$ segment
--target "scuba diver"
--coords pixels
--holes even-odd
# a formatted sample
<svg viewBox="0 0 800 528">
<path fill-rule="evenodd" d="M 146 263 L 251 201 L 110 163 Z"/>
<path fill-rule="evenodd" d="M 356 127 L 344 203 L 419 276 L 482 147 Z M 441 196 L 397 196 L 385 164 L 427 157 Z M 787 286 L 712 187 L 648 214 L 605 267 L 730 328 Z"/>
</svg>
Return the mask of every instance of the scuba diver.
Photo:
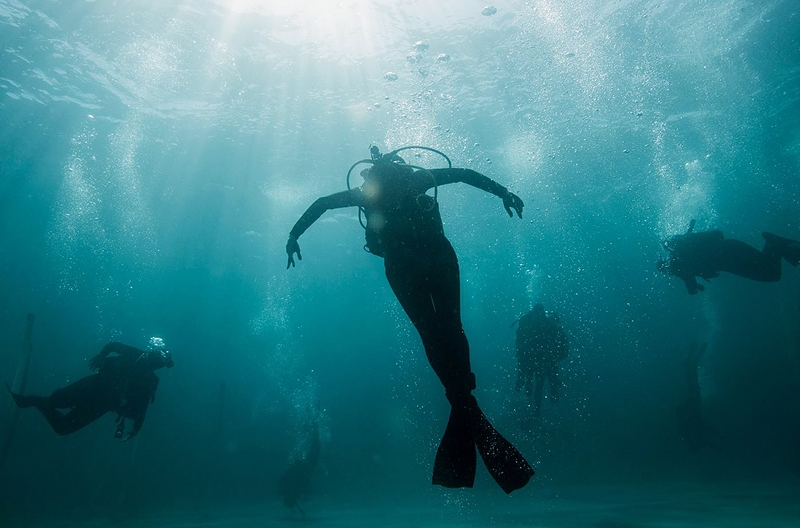
<svg viewBox="0 0 800 528">
<path fill-rule="evenodd" d="M 534 416 L 541 415 L 542 394 L 545 380 L 549 383 L 551 400 L 555 403 L 558 399 L 559 391 L 562 384 L 558 376 L 559 368 L 558 364 L 568 356 L 568 342 L 566 334 L 560 324 L 558 314 L 552 314 L 548 316 L 542 304 L 538 303 L 531 310 L 520 318 L 515 341 L 518 365 L 517 370 L 518 375 L 515 388 L 517 393 L 524 387 L 529 398 L 533 391 L 534 401 Z M 536 383 L 532 391 L 533 379 Z"/>
<path fill-rule="evenodd" d="M 89 361 L 89 368 L 98 372 L 56 390 L 49 396 L 40 396 L 16 394 L 6 385 L 17 406 L 21 408 L 36 407 L 47 420 L 57 435 L 66 435 L 76 432 L 109 412 L 117 412 L 115 438 L 126 442 L 138 434 L 142 426 L 149 404 L 153 403 L 159 380 L 154 371 L 164 367 L 171 368 L 175 363 L 161 338 L 154 337 L 149 340 L 148 351 L 143 351 L 118 342 L 109 343 Z M 123 438 L 126 418 L 133 420 L 132 430 Z M 70 409 L 65 415 L 57 409 Z"/>
<path fill-rule="evenodd" d="M 370 159 L 358 161 L 351 167 L 347 177 L 348 190 L 317 199 L 305 212 L 291 229 L 286 249 L 288 255 L 287 268 L 295 265 L 294 254 L 302 261 L 298 239 L 326 210 L 348 207 L 359 207 L 359 219 L 366 232 L 366 251 L 384 258 L 385 272 L 390 286 L 421 338 L 428 360 L 444 387 L 451 407 L 449 420 L 435 458 L 432 483 L 452 488 L 473 486 L 476 469 L 476 447 L 492 476 L 505 492 L 509 493 L 524 486 L 535 472 L 515 447 L 496 431 L 480 409 L 471 391 L 476 388 L 475 377 L 470 366 L 469 345 L 462 326 L 460 306 L 460 273 L 456 253 L 445 236 L 437 199 L 439 185 L 462 182 L 500 197 L 509 216 L 515 211 L 521 219 L 524 204 L 520 198 L 496 182 L 473 170 L 454 168 L 445 154 L 427 147 L 405 147 L 383 155 L 373 145 Z M 406 163 L 397 153 L 408 149 L 422 149 L 440 154 L 449 163 L 446 169 L 427 169 Z M 354 168 L 363 163 L 371 165 L 361 172 L 364 182 L 360 188 L 350 188 L 349 179 Z M 434 197 L 425 193 L 434 189 Z"/>
<path fill-rule="evenodd" d="M 726 272 L 756 281 L 767 282 L 778 282 L 781 277 L 781 258 L 796 267 L 800 262 L 800 242 L 767 232 L 762 233 L 765 243 L 761 251 L 739 240 L 725 238 L 720 230 L 693 232 L 695 221 L 694 218 L 685 234 L 673 236 L 662 243 L 669 254 L 666 258 L 660 258 L 657 263 L 657 269 L 663 273 L 677 276 L 683 280 L 690 295 L 706 289 L 698 283 L 696 277 L 700 277 L 707 281 L 718 276 L 720 272 Z"/>
<path fill-rule="evenodd" d="M 676 414 L 679 434 L 686 444 L 689 451 L 694 452 L 698 451 L 705 447 L 716 447 L 716 431 L 705 422 L 702 411 L 701 390 L 699 380 L 699 363 L 707 347 L 707 343 L 703 343 L 698 347 L 697 343 L 693 342 L 684 364 L 688 392 L 686 402 L 676 406 Z"/>
<path fill-rule="evenodd" d="M 311 439 L 309 448 L 307 453 L 303 458 L 293 461 L 280 478 L 278 482 L 278 488 L 279 492 L 284 498 L 283 502 L 286 507 L 293 511 L 296 509 L 305 517 L 305 513 L 298 503 L 299 499 L 307 496 L 310 492 L 310 486 L 311 478 L 319 460 L 321 445 L 318 427 L 315 423 L 311 432 Z"/>
</svg>

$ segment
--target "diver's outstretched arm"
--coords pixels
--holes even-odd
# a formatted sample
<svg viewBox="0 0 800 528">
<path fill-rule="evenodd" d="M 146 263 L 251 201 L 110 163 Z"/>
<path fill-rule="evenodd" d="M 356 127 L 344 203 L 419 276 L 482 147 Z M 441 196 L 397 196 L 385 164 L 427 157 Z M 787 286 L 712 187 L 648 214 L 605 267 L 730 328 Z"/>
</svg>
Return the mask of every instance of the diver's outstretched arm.
<svg viewBox="0 0 800 528">
<path fill-rule="evenodd" d="M 91 358 L 89 364 L 90 370 L 95 370 L 101 367 L 106 357 L 113 352 L 122 357 L 133 359 L 137 358 L 142 352 L 134 347 L 117 342 L 110 342 L 104 346 L 101 352 Z"/>
<path fill-rule="evenodd" d="M 690 295 L 693 295 L 705 289 L 703 285 L 699 284 L 694 276 L 679 276 L 684 282 L 686 286 L 687 290 Z"/>
<path fill-rule="evenodd" d="M 524 206 L 523 201 L 516 195 L 503 186 L 484 175 L 470 169 L 456 168 L 448 169 L 434 169 L 430 171 L 433 175 L 437 185 L 441 185 L 458 182 L 465 183 L 501 198 L 505 208 L 509 215 L 513 217 L 512 210 L 516 212 L 519 218 L 522 218 L 522 213 Z"/>
<path fill-rule="evenodd" d="M 319 198 L 305 211 L 292 228 L 286 246 L 286 250 L 288 257 L 287 268 L 295 266 L 293 255 L 297 254 L 298 260 L 302 260 L 299 245 L 296 240 L 327 210 L 354 206 L 361 206 L 363 201 L 360 187 Z"/>
</svg>

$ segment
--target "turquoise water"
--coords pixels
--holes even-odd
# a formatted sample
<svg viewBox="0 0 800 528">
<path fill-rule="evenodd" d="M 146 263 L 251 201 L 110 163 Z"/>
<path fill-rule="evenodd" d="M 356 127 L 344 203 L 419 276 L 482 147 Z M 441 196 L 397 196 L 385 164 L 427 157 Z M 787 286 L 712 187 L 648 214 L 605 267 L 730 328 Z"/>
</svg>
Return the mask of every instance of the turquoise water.
<svg viewBox="0 0 800 528">
<path fill-rule="evenodd" d="M 603 526 L 792 525 L 800 486 L 800 270 L 784 264 L 780 283 L 755 283 L 723 273 L 696 296 L 655 269 L 663 238 L 685 230 L 690 221 L 760 247 L 762 230 L 800 240 L 800 8 L 792 0 L 679 2 L 634 0 L 496 2 L 448 1 L 32 1 L 0 0 L 0 373 L 9 384 L 14 377 L 27 312 L 36 313 L 28 392 L 43 394 L 87 374 L 87 360 L 111 339 L 143 348 L 152 334 L 166 339 L 177 367 L 165 372 L 139 439 L 120 445 L 111 415 L 68 437 L 56 437 L 36 412 L 20 412 L 11 449 L 1 470 L 0 511 L 8 526 L 102 525 L 112 518 L 122 526 L 265 525 L 308 521 L 324 526 L 394 525 Z M 429 485 L 433 456 L 447 419 L 447 403 L 414 331 L 388 287 L 381 260 L 366 253 L 356 210 L 329 211 L 300 239 L 304 260 L 287 272 L 284 245 L 293 223 L 317 197 L 345 189 L 347 169 L 375 144 L 385 151 L 414 143 L 440 149 L 459 167 L 472 168 L 507 186 L 526 202 L 523 221 L 508 218 L 499 200 L 461 184 L 437 189 L 445 228 L 461 263 L 463 317 L 482 406 L 495 425 L 519 447 L 538 473 L 527 487 L 506 497 L 480 466 L 474 489 L 453 492 Z M 545 401 L 540 420 L 514 387 L 513 321 L 538 301 L 560 314 L 571 344 L 560 402 Z M 719 433 L 718 448 L 688 453 L 678 433 L 674 408 L 687 396 L 682 362 L 693 341 L 709 343 L 699 371 L 705 415 Z M 315 419 L 321 426 L 323 450 L 303 518 L 284 509 L 277 494 L 277 477 L 305 448 L 305 428 Z M 417 165 L 441 166 L 441 158 L 421 152 L 407 156 Z"/>
</svg>

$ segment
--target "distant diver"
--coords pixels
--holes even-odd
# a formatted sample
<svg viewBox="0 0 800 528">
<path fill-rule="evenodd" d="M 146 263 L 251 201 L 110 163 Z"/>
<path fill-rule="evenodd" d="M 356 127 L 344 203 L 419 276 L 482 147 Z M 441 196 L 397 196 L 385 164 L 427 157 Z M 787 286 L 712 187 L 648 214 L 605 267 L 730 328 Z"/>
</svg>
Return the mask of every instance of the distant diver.
<svg viewBox="0 0 800 528">
<path fill-rule="evenodd" d="M 321 450 L 321 445 L 318 427 L 316 423 L 312 428 L 309 448 L 304 457 L 293 461 L 280 478 L 278 484 L 278 491 L 283 497 L 284 506 L 293 511 L 297 509 L 304 517 L 305 513 L 300 506 L 298 500 L 309 495 L 311 488 L 311 478 L 318 464 Z"/>
<path fill-rule="evenodd" d="M 382 155 L 377 147 L 372 146 L 370 158 L 352 164 L 347 176 L 348 190 L 317 199 L 305 212 L 291 230 L 286 249 L 288 256 L 287 268 L 295 265 L 294 254 L 302 261 L 298 239 L 326 210 L 358 206 L 360 220 L 366 232 L 365 250 L 384 259 L 385 271 L 390 287 L 421 337 L 429 361 L 444 387 L 451 406 L 450 417 L 435 458 L 432 483 L 450 488 L 473 487 L 476 468 L 476 447 L 491 475 L 506 493 L 522 488 L 535 472 L 515 447 L 496 431 L 480 409 L 471 391 L 477 386 L 470 366 L 469 345 L 462 327 L 460 307 L 460 272 L 456 254 L 444 233 L 437 197 L 439 185 L 462 182 L 500 197 L 509 216 L 516 212 L 521 219 L 524 204 L 520 198 L 489 178 L 473 170 L 454 168 L 445 154 L 427 147 L 405 147 Z M 446 169 L 427 169 L 406 163 L 397 153 L 408 149 L 422 149 L 440 154 L 449 163 Z M 361 172 L 364 182 L 361 187 L 350 189 L 349 179 L 353 169 L 361 163 L 371 166 Z M 434 196 L 425 194 L 433 188 Z"/>
<path fill-rule="evenodd" d="M 698 451 L 706 447 L 716 447 L 716 431 L 708 425 L 703 416 L 701 392 L 699 381 L 699 363 L 707 347 L 705 342 L 699 345 L 694 341 L 684 361 L 684 370 L 687 387 L 687 397 L 685 402 L 676 406 L 676 414 L 679 433 L 690 452 Z"/>
<path fill-rule="evenodd" d="M 543 387 L 546 380 L 549 384 L 551 401 L 557 402 L 562 383 L 559 377 L 559 363 L 567 357 L 569 350 L 567 336 L 560 324 L 557 313 L 548 316 L 542 304 L 538 303 L 532 309 L 520 318 L 516 334 L 517 378 L 515 389 L 519 393 L 524 387 L 527 397 L 534 396 L 534 416 L 540 416 L 543 396 Z"/>
<path fill-rule="evenodd" d="M 739 240 L 724 238 L 722 231 L 717 230 L 701 232 L 693 232 L 696 220 L 692 220 L 686 233 L 671 237 L 662 243 L 669 255 L 665 258 L 660 258 L 656 266 L 659 271 L 681 278 L 685 283 L 688 293 L 693 295 L 706 288 L 698 283 L 696 277 L 708 280 L 718 276 L 720 272 L 725 272 L 756 281 L 767 282 L 778 282 L 782 276 L 781 259 L 796 267 L 800 262 L 800 242 L 767 232 L 762 233 L 765 243 L 761 251 Z"/>
<path fill-rule="evenodd" d="M 117 412 L 115 438 L 126 442 L 138 434 L 142 426 L 149 404 L 154 402 L 159 379 L 153 372 L 163 367 L 170 368 L 174 365 L 171 355 L 161 338 L 154 337 L 149 340 L 148 352 L 117 342 L 110 342 L 90 360 L 89 368 L 99 372 L 80 379 L 65 387 L 57 389 L 49 397 L 17 394 L 6 384 L 8 390 L 19 408 L 35 407 L 41 412 L 57 435 L 69 435 L 81 429 L 109 412 Z M 133 420 L 133 428 L 124 438 L 125 418 Z M 70 409 L 65 415 L 57 409 Z M 109 357 L 113 353 L 117 355 Z"/>
</svg>

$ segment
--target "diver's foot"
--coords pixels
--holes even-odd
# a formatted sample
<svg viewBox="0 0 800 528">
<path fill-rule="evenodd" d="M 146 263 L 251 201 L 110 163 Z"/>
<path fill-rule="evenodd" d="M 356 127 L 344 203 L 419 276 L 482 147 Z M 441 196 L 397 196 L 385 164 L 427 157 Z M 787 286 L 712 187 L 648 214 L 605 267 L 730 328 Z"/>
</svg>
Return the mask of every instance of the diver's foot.
<svg viewBox="0 0 800 528">
<path fill-rule="evenodd" d="M 800 263 L 800 243 L 799 241 L 783 237 L 767 232 L 763 232 L 762 236 L 765 240 L 767 244 L 777 246 L 781 252 L 783 258 L 791 265 L 797 267 Z"/>
<path fill-rule="evenodd" d="M 450 488 L 469 488 L 473 487 L 476 470 L 477 457 L 469 411 L 463 404 L 452 407 L 448 423 L 435 457 L 432 479 L 432 484 Z"/>
<path fill-rule="evenodd" d="M 800 263 L 800 243 L 793 243 L 786 246 L 784 250 L 783 258 L 792 266 L 797 267 Z"/>
<path fill-rule="evenodd" d="M 788 238 L 782 237 L 773 233 L 767 232 L 762 232 L 762 238 L 767 242 L 778 246 L 783 247 L 795 244 L 800 244 L 800 242 L 796 240 Z"/>
<path fill-rule="evenodd" d="M 18 408 L 26 408 L 31 406 L 32 404 L 29 402 L 27 397 L 23 395 L 14 393 L 11 389 L 7 382 L 5 385 L 9 393 L 13 399 Z"/>
<path fill-rule="evenodd" d="M 497 483 L 507 494 L 525 486 L 533 475 L 534 471 L 519 451 L 494 428 L 480 409 L 473 397 L 472 416 L 472 422 L 474 434 L 474 442 L 489 473 Z"/>
</svg>

